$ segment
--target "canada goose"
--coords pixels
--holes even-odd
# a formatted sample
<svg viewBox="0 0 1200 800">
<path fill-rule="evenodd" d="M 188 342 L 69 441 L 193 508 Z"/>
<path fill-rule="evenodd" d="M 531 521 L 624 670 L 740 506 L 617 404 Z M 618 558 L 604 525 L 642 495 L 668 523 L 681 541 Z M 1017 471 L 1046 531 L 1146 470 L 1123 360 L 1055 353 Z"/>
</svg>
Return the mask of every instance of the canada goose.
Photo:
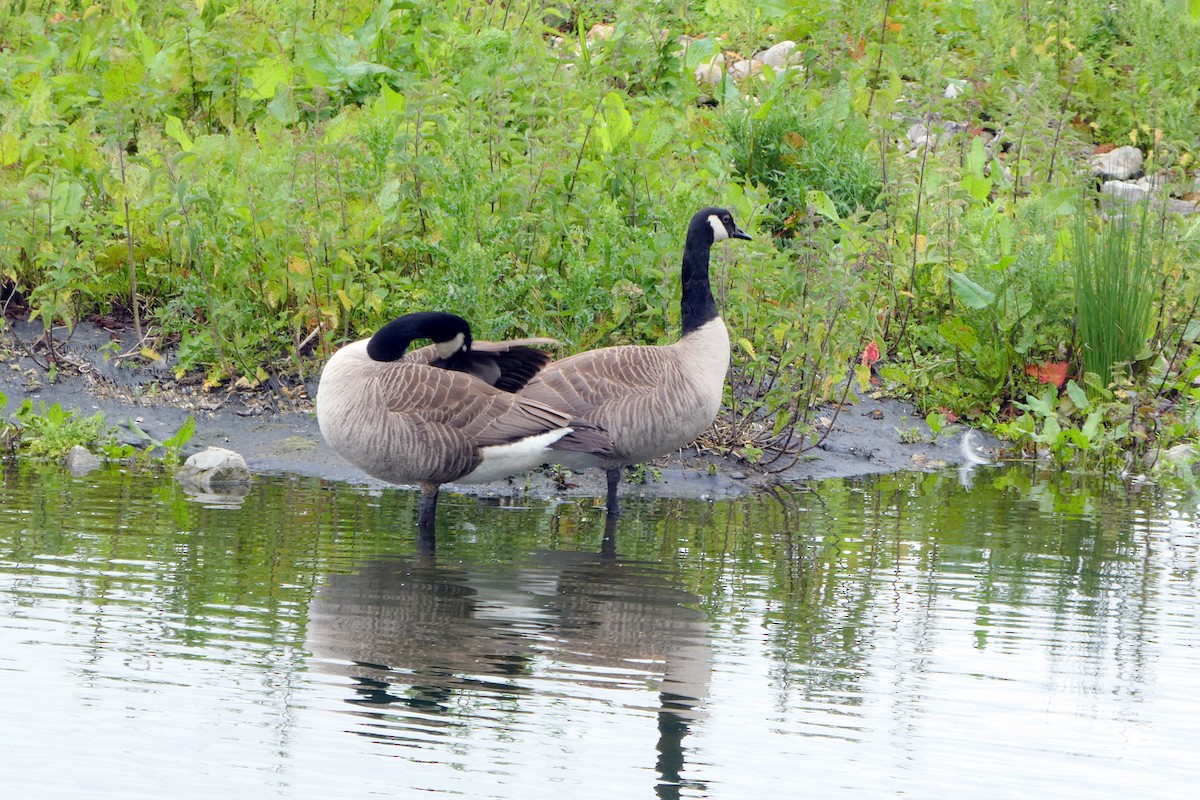
<svg viewBox="0 0 1200 800">
<path fill-rule="evenodd" d="M 514 394 L 550 360 L 548 355 L 529 346 L 553 340 L 531 339 L 493 343 L 473 341 L 466 320 L 444 312 L 417 312 L 391 321 L 370 337 L 339 348 L 324 367 L 317 392 L 317 416 L 321 432 L 333 450 L 369 475 L 393 483 L 418 483 L 421 493 L 418 527 L 432 531 L 439 485 L 445 482 L 483 483 L 526 471 L 551 460 L 550 451 L 577 450 L 599 457 L 611 454 L 611 441 L 600 428 L 535 400 Z M 411 342 L 430 338 L 434 345 L 405 354 Z"/>
<path fill-rule="evenodd" d="M 710 249 L 717 240 L 752 238 L 738 227 L 729 211 L 709 206 L 696 213 L 689 224 L 682 259 L 682 336 L 678 342 L 665 346 L 615 346 L 588 351 L 548 364 L 519 393 L 602 426 L 614 442 L 611 455 L 579 451 L 554 453 L 554 461 L 570 468 L 602 467 L 606 470 L 608 514 L 619 514 L 617 490 L 623 468 L 670 453 L 694 440 L 710 426 L 719 410 L 730 357 L 730 338 L 714 301 L 709 278 Z"/>
</svg>

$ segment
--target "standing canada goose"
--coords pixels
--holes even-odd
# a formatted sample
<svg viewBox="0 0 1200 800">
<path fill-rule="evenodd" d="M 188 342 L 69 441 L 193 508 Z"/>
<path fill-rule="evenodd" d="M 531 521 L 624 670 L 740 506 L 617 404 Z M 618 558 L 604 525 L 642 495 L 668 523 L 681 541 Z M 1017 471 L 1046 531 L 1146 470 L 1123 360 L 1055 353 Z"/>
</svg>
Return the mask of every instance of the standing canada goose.
<svg viewBox="0 0 1200 800">
<path fill-rule="evenodd" d="M 524 386 L 551 358 L 527 345 L 551 343 L 551 339 L 530 339 L 494 343 L 473 341 L 466 320 L 444 312 L 417 312 L 392 320 L 371 337 L 343 346 L 330 359 L 322 372 L 317 395 L 317 416 L 321 432 L 333 450 L 369 475 L 393 483 L 418 483 L 421 490 L 419 528 L 432 531 L 439 487 L 443 482 L 484 483 L 520 473 L 554 460 L 551 451 L 580 451 L 599 458 L 611 454 L 611 439 L 597 426 L 539 402 L 512 393 Z M 434 345 L 405 354 L 411 342 L 430 338 Z"/>
<path fill-rule="evenodd" d="M 713 423 L 719 408 L 730 357 L 730 338 L 714 301 L 709 278 L 710 249 L 717 240 L 752 238 L 737 226 L 730 211 L 709 206 L 696 213 L 689 224 L 682 260 L 682 339 L 668 346 L 616 346 L 587 351 L 547 365 L 519 394 L 586 419 L 604 428 L 613 441 L 612 454 L 556 451 L 555 461 L 570 468 L 602 467 L 606 469 L 608 514 L 619 514 L 617 490 L 623 467 L 666 455 L 693 441 Z"/>
</svg>

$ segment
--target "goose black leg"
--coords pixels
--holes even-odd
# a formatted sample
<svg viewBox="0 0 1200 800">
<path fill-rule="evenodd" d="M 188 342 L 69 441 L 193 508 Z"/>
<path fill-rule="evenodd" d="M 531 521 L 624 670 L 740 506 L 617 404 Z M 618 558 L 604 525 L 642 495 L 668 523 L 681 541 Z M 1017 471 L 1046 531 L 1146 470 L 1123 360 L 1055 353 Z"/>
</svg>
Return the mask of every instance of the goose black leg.
<svg viewBox="0 0 1200 800">
<path fill-rule="evenodd" d="M 607 498 L 606 502 L 607 510 L 607 515 L 611 517 L 619 516 L 621 512 L 619 503 L 617 491 L 623 469 L 617 468 L 606 470 L 607 484 Z"/>
<path fill-rule="evenodd" d="M 611 564 L 615 561 L 617 553 L 617 537 L 618 517 L 613 515 L 606 515 L 605 522 L 604 533 L 599 554 L 602 562 Z"/>
<path fill-rule="evenodd" d="M 421 483 L 421 496 L 419 505 L 418 528 L 421 534 L 433 535 L 439 487 L 435 484 L 427 483 Z"/>
</svg>

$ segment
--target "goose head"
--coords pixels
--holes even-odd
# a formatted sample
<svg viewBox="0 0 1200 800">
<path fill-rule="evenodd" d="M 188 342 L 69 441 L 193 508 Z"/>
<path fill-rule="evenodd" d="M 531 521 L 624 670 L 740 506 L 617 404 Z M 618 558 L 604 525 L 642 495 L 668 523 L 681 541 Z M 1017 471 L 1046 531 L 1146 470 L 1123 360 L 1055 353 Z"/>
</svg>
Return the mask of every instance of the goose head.
<svg viewBox="0 0 1200 800">
<path fill-rule="evenodd" d="M 738 226 L 729 210 L 717 207 L 707 207 L 695 213 L 689 226 L 689 239 L 693 236 L 702 236 L 706 238 L 711 233 L 712 243 L 729 239 L 741 239 L 748 240 L 752 238 Z"/>
<path fill-rule="evenodd" d="M 426 311 L 406 314 L 386 324 L 371 337 L 367 345 L 367 354 L 374 361 L 389 362 L 401 359 L 413 341 L 420 339 L 432 340 L 441 359 L 449 359 L 470 351 L 472 340 L 469 324 L 461 317 L 446 312 Z"/>
</svg>

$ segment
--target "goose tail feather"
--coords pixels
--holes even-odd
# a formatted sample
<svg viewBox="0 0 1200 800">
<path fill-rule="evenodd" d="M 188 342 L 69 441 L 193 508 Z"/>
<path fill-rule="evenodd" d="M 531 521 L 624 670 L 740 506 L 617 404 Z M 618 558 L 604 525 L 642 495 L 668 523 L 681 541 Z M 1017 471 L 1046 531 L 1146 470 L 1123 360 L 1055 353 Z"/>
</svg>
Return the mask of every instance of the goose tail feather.
<svg viewBox="0 0 1200 800">
<path fill-rule="evenodd" d="M 584 452 L 603 457 L 611 456 L 614 452 L 614 444 L 607 432 L 599 426 L 579 419 L 572 419 L 569 424 L 572 431 L 549 446 L 553 450 Z"/>
</svg>

